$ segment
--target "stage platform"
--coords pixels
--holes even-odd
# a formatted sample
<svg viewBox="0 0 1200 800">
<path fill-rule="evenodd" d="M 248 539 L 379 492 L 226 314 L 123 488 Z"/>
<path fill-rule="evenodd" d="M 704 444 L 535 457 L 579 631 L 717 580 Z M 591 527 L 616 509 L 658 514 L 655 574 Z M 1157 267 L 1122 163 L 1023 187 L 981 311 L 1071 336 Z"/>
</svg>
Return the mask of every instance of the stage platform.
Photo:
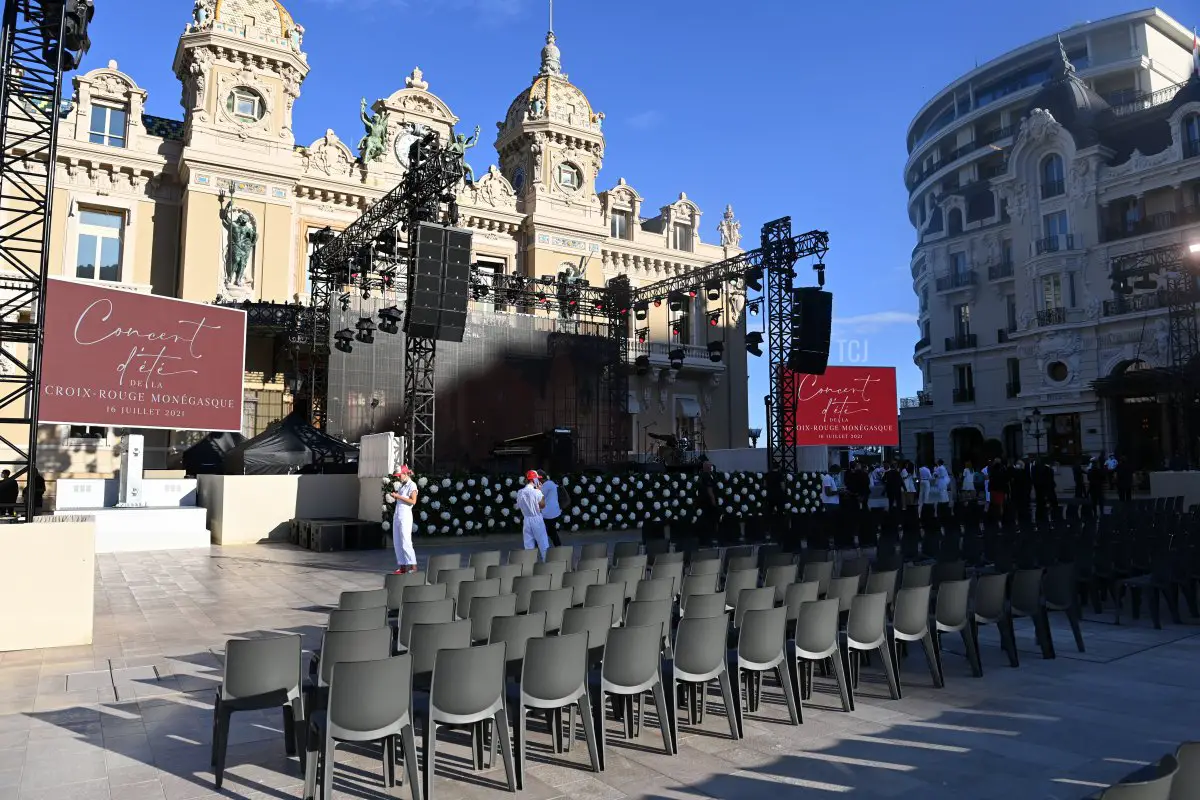
<svg viewBox="0 0 1200 800">
<path fill-rule="evenodd" d="M 95 520 L 95 550 L 97 554 L 162 550 L 210 548 L 211 538 L 207 526 L 207 510 L 201 507 L 74 509 L 64 513 L 73 518 L 86 518 Z"/>
</svg>

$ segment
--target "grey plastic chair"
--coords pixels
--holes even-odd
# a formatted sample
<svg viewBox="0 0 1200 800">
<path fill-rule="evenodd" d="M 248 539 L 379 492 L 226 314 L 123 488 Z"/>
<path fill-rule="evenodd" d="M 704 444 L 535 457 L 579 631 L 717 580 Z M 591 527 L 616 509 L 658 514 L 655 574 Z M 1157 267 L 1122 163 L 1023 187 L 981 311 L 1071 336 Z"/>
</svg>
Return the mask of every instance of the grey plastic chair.
<svg viewBox="0 0 1200 800">
<path fill-rule="evenodd" d="M 635 592 L 635 601 L 667 600 L 673 603 L 674 599 L 673 588 L 673 581 L 669 578 L 660 578 L 658 579 L 644 579 L 638 583 Z"/>
<path fill-rule="evenodd" d="M 796 565 L 799 570 L 795 554 L 790 552 L 776 552 L 770 552 L 765 554 L 762 560 L 762 565 L 765 571 L 777 567 Z"/>
<path fill-rule="evenodd" d="M 529 613 L 536 613 L 542 611 L 546 612 L 545 629 L 547 633 L 557 632 L 561 627 L 564 612 L 572 606 L 573 590 L 568 588 L 533 591 L 530 600 Z"/>
<path fill-rule="evenodd" d="M 336 744 L 344 742 L 383 742 L 383 763 L 386 788 L 395 787 L 396 743 L 399 738 L 405 769 L 414 800 L 422 800 L 412 717 L 411 657 L 403 655 L 380 660 L 340 663 L 333 669 L 328 711 L 314 716 L 309 725 L 309 745 L 303 798 L 314 798 L 318 772 L 322 773 L 322 798 L 332 800 Z"/>
<path fill-rule="evenodd" d="M 639 553 L 640 554 L 633 554 L 620 556 L 615 559 L 615 568 L 637 568 L 641 570 L 644 575 L 648 567 L 649 560 L 647 555 Z"/>
<path fill-rule="evenodd" d="M 384 607 L 387 603 L 388 594 L 386 589 L 381 589 L 358 591 L 343 591 L 339 596 L 338 608 L 344 610 Z"/>
<path fill-rule="evenodd" d="M 1048 615 L 1042 595 L 1042 583 L 1045 571 L 1039 568 L 1018 570 L 1013 575 L 1010 591 L 1009 612 L 1010 619 L 1029 616 L 1033 621 L 1036 641 L 1039 645 L 1044 659 L 1055 659 Z"/>
<path fill-rule="evenodd" d="M 580 572 L 584 572 L 594 570 L 598 573 L 598 583 L 606 583 L 610 566 L 607 557 L 603 558 L 582 558 L 578 563 L 575 571 Z"/>
<path fill-rule="evenodd" d="M 645 625 L 659 625 L 662 631 L 661 646 L 663 651 L 669 658 L 671 625 L 673 610 L 673 603 L 668 599 L 656 599 L 658 600 L 635 601 L 629 604 L 626 610 L 625 625 L 629 627 L 637 627 Z"/>
<path fill-rule="evenodd" d="M 697 559 L 692 561 L 687 567 L 686 574 L 690 576 L 709 575 L 720 576 L 722 564 L 719 555 L 714 556 Z"/>
<path fill-rule="evenodd" d="M 839 570 L 839 577 L 859 577 L 862 581 L 870 570 L 870 561 L 869 557 L 863 556 L 853 556 L 842 560 Z"/>
<path fill-rule="evenodd" d="M 569 564 L 567 560 L 550 561 L 536 563 L 533 568 L 533 576 L 546 575 L 551 577 L 550 589 L 558 589 L 562 587 L 562 583 L 563 577 Z"/>
<path fill-rule="evenodd" d="M 887 605 L 890 611 L 894 606 L 899 572 L 895 570 L 886 570 L 888 571 L 872 572 L 868 575 L 863 593 L 868 594 L 883 593 L 887 594 Z"/>
<path fill-rule="evenodd" d="M 650 555 L 651 570 L 655 567 L 671 564 L 684 564 L 686 554 L 682 551 L 670 551 L 666 552 L 658 552 Z"/>
<path fill-rule="evenodd" d="M 443 583 L 422 585 L 415 584 L 404 587 L 402 591 L 402 601 L 401 605 L 415 603 L 443 600 L 449 597 L 447 584 Z"/>
<path fill-rule="evenodd" d="M 613 625 L 619 624 L 624 617 L 626 595 L 624 583 L 608 583 L 606 584 L 598 584 L 587 587 L 585 597 L 584 607 L 610 607 L 613 617 Z"/>
<path fill-rule="evenodd" d="M 501 582 L 500 587 L 500 594 L 506 594 L 513 593 L 513 588 L 515 579 L 523 574 L 521 565 L 517 564 L 504 564 L 506 565 L 491 566 L 487 567 L 486 574 L 486 579 L 498 578 Z"/>
<path fill-rule="evenodd" d="M 614 613 L 611 606 L 598 605 L 587 607 L 567 609 L 564 613 L 559 635 L 564 636 L 580 633 L 586 633 L 588 638 L 588 646 L 591 664 L 598 664 L 603 654 L 603 648 L 607 641 L 608 632 L 613 628 Z"/>
<path fill-rule="evenodd" d="M 387 607 L 392 614 L 397 611 L 403 601 L 403 594 L 405 587 L 425 584 L 426 573 L 415 571 L 411 572 L 385 575 L 385 589 L 387 593 Z"/>
<path fill-rule="evenodd" d="M 737 717 L 737 707 L 728 670 L 726 636 L 729 620 L 727 613 L 715 617 L 682 619 L 676 632 L 672 659 L 666 663 L 668 697 L 671 701 L 670 724 L 674 751 L 678 752 L 677 698 L 684 689 L 688 704 L 688 719 L 693 725 L 699 717 L 708 686 L 715 680 L 719 682 L 732 740 L 740 739 Z"/>
<path fill-rule="evenodd" d="M 533 709 L 548 712 L 557 718 L 565 707 L 570 709 L 567 737 L 569 743 L 575 739 L 575 710 L 578 706 L 593 772 L 600 772 L 600 761 L 588 684 L 589 636 L 582 632 L 551 637 L 541 637 L 528 640 L 520 687 L 520 698 L 514 725 L 518 789 L 524 789 L 525 740 L 527 735 L 526 710 Z M 562 751 L 561 741 L 555 741 L 555 752 Z M 551 724 L 556 738 L 558 726 Z M 570 609 L 577 612 L 585 609 Z"/>
<path fill-rule="evenodd" d="M 966 579 L 966 568 L 965 561 L 961 560 L 941 561 L 934 563 L 931 574 L 931 583 L 934 590 L 938 590 L 943 583 Z"/>
<path fill-rule="evenodd" d="M 788 609 L 787 614 L 789 634 L 793 639 L 801 605 L 807 602 L 814 602 L 819 600 L 819 584 L 814 581 L 809 582 L 794 583 L 786 587 L 784 596 L 783 605 Z"/>
<path fill-rule="evenodd" d="M 467 567 L 440 571 L 435 582 L 447 585 L 447 596 L 457 601 L 461 585 L 466 582 L 470 582 L 475 580 L 475 568 Z"/>
<path fill-rule="evenodd" d="M 613 551 L 613 559 L 615 565 L 620 559 L 628 557 L 640 555 L 642 551 L 641 543 L 632 541 L 622 541 L 614 544 Z"/>
<path fill-rule="evenodd" d="M 688 618 L 706 618 L 725 615 L 728 609 L 724 592 L 713 592 L 706 594 L 695 594 L 687 595 L 681 603 L 681 617 Z"/>
<path fill-rule="evenodd" d="M 650 580 L 670 580 L 672 585 L 672 597 L 678 598 L 683 581 L 683 573 L 684 565 L 682 561 L 664 562 L 659 560 L 652 565 L 650 571 Z"/>
<path fill-rule="evenodd" d="M 282 708 L 286 754 L 291 755 L 304 751 L 304 708 L 301 672 L 301 638 L 298 634 L 246 640 L 229 640 L 226 644 L 222 681 L 216 692 L 213 712 L 211 761 L 214 768 L 216 788 L 222 787 L 231 715 L 239 711 Z"/>
<path fill-rule="evenodd" d="M 633 699 L 649 691 L 653 693 L 665 751 L 669 756 L 674 754 L 669 718 L 670 708 L 667 703 L 661 677 L 661 665 L 657 643 L 661 633 L 657 626 L 614 628 L 609 632 L 602 664 L 598 697 L 594 698 L 593 709 L 598 737 L 601 771 L 605 768 L 606 727 L 605 722 L 605 701 L 610 696 L 623 705 L 626 738 L 633 738 Z"/>
<path fill-rule="evenodd" d="M 522 569 L 522 575 L 528 576 L 533 574 L 533 565 L 538 563 L 539 554 L 536 549 L 513 549 L 508 552 L 507 563 L 510 565 L 520 565 Z"/>
<path fill-rule="evenodd" d="M 730 571 L 726 576 L 724 586 L 727 607 L 734 608 L 743 589 L 757 588 L 759 575 L 758 570 L 755 568 L 736 571 Z"/>
<path fill-rule="evenodd" d="M 325 632 L 321 646 L 321 656 L 317 678 L 317 688 L 322 689 L 328 686 L 334 665 L 343 662 L 375 660 L 388 658 L 391 654 L 391 631 L 385 627 L 359 631 Z M 314 704 L 308 704 L 313 708 L 323 708 L 322 692 L 317 692 L 315 696 L 319 700 Z"/>
<path fill-rule="evenodd" d="M 604 559 L 607 563 L 609 556 L 608 546 L 607 543 L 590 543 L 581 545 L 580 556 L 580 560 L 583 561 L 593 559 Z"/>
<path fill-rule="evenodd" d="M 832 579 L 833 562 L 826 560 L 819 560 L 815 561 L 809 561 L 805 563 L 801 572 L 803 582 L 817 582 L 819 586 L 819 593 L 822 598 L 827 594 L 829 585 Z"/>
<path fill-rule="evenodd" d="M 417 624 L 413 628 L 410 641 L 409 653 L 412 657 L 413 691 L 425 691 L 429 689 L 432 672 L 435 666 L 437 653 L 444 649 L 470 648 L 471 624 L 470 620 L 458 620 L 450 622 Z"/>
<path fill-rule="evenodd" d="M 517 613 L 521 614 L 529 611 L 530 598 L 533 592 L 551 589 L 552 576 L 548 575 L 535 575 L 529 574 L 516 578 L 513 583 L 513 591 L 517 596 Z"/>
<path fill-rule="evenodd" d="M 726 571 L 729 573 L 751 569 L 758 571 L 759 566 L 757 557 L 752 555 L 746 555 L 736 556 L 730 555 L 726 564 Z"/>
<path fill-rule="evenodd" d="M 1086 652 L 1081 627 L 1081 617 L 1076 568 L 1074 563 L 1065 563 L 1052 566 L 1046 570 L 1043 588 L 1044 594 L 1044 606 L 1048 612 L 1053 611 L 1063 612 L 1067 618 L 1073 634 L 1078 652 Z M 1047 636 L 1050 640 L 1050 626 L 1047 624 Z M 1049 645 L 1053 649 L 1052 638 Z"/>
<path fill-rule="evenodd" d="M 493 618 L 491 631 L 488 641 L 489 645 L 501 642 L 505 644 L 506 659 L 510 676 L 519 679 L 527 644 L 530 639 L 545 635 L 546 616 L 544 611 L 532 614 Z"/>
<path fill-rule="evenodd" d="M 977 632 L 969 610 L 970 588 L 972 582 L 968 579 L 948 581 L 941 584 L 935 603 L 935 643 L 940 662 L 940 641 L 942 633 L 959 633 L 963 641 L 967 659 L 974 677 L 982 677 L 983 672 L 980 659 Z"/>
<path fill-rule="evenodd" d="M 786 598 L 786 592 L 788 587 L 796 582 L 798 571 L 798 565 L 791 563 L 767 567 L 763 582 L 763 587 L 771 587 L 775 589 L 775 604 L 783 604 Z"/>
<path fill-rule="evenodd" d="M 932 586 L 902 588 L 896 597 L 892 633 L 894 643 L 920 642 L 924 650 L 933 683 L 936 688 L 943 688 L 944 684 L 939 655 L 929 623 L 929 609 Z M 899 676 L 901 665 L 897 660 L 896 669 L 896 682 L 898 691 L 902 691 Z"/>
<path fill-rule="evenodd" d="M 437 728 L 442 727 L 467 727 L 473 729 L 481 723 L 491 724 L 494 732 L 492 739 L 493 748 L 498 740 L 507 780 L 507 789 L 513 793 L 517 788 L 512 748 L 510 741 L 505 690 L 506 656 L 504 643 L 497 643 L 474 647 L 444 648 L 437 651 L 433 671 L 428 713 L 423 735 L 424 779 L 424 800 L 432 800 L 436 762 Z"/>
<path fill-rule="evenodd" d="M 900 691 L 886 628 L 886 593 L 868 595 L 859 595 L 853 599 L 843 639 L 847 660 L 850 668 L 851 705 L 853 709 L 853 693 L 857 687 L 860 668 L 859 662 L 862 654 L 877 651 L 882 661 L 891 699 L 900 700 Z"/>
<path fill-rule="evenodd" d="M 680 605 L 684 605 L 688 596 L 694 594 L 710 594 L 716 592 L 719 576 L 716 572 L 696 575 L 686 575 L 682 580 L 679 592 Z"/>
<path fill-rule="evenodd" d="M 562 588 L 572 589 L 572 606 L 582 606 L 586 596 L 587 586 L 599 584 L 599 569 L 588 569 L 568 573 L 562 576 Z"/>
<path fill-rule="evenodd" d="M 1179 770 L 1179 764 L 1174 755 L 1166 755 L 1155 766 L 1155 776 L 1145 781 L 1115 784 L 1099 793 L 1099 800 L 1172 800 L 1173 784 Z"/>
<path fill-rule="evenodd" d="M 508 594 L 485 597 L 478 597 L 471 603 L 471 638 L 473 643 L 487 641 L 491 635 L 493 620 L 498 617 L 512 616 L 516 615 L 516 594 Z"/>
<path fill-rule="evenodd" d="M 437 582 L 437 577 L 440 572 L 445 570 L 462 568 L 462 557 L 460 553 L 453 553 L 451 554 L 443 554 L 431 556 L 427 566 L 427 572 L 428 582 L 433 583 Z"/>
<path fill-rule="evenodd" d="M 858 594 L 859 588 L 859 578 L 854 576 L 831 579 L 825 597 L 838 600 L 840 613 L 848 615 L 854 599 Z"/>
<path fill-rule="evenodd" d="M 932 586 L 932 578 L 933 564 L 905 564 L 902 571 L 901 578 L 901 588 L 912 588 L 924 586 Z"/>
<path fill-rule="evenodd" d="M 645 577 L 645 567 L 630 566 L 632 567 L 614 567 L 609 571 L 607 583 L 612 584 L 618 584 L 624 586 L 625 596 L 627 602 L 635 597 L 637 584 Z"/>
<path fill-rule="evenodd" d="M 853 702 L 843 656 L 839 643 L 839 613 L 837 599 L 827 599 L 803 602 L 798 606 L 793 655 L 798 709 L 801 714 L 801 701 L 811 699 L 813 684 L 813 664 L 831 662 L 841 701 L 845 712 L 853 711 Z M 816 584 L 795 584 L 801 586 Z"/>
<path fill-rule="evenodd" d="M 459 585 L 456 608 L 456 616 L 463 619 L 470 618 L 472 602 L 477 598 L 494 597 L 500 595 L 500 578 L 465 581 Z"/>
<path fill-rule="evenodd" d="M 469 565 L 475 569 L 476 573 L 475 580 L 481 580 L 488 578 L 487 571 L 491 566 L 500 566 L 502 553 L 498 550 L 474 552 L 469 556 Z"/>
<path fill-rule="evenodd" d="M 794 685 L 787 665 L 786 632 L 786 607 L 774 607 L 770 609 L 747 611 L 738 632 L 736 663 L 738 668 L 739 682 L 744 688 L 746 700 L 745 710 L 753 713 L 759 710 L 763 674 L 771 671 L 775 673 L 783 691 L 788 708 L 790 720 L 793 725 L 798 725 L 802 722 L 794 691 Z M 735 696 L 739 733 L 744 734 L 744 714 L 739 692 Z"/>
<path fill-rule="evenodd" d="M 1169 800 L 1189 800 L 1200 796 L 1200 742 L 1185 742 L 1176 750 L 1175 757 L 1179 766 L 1173 780 Z"/>
<path fill-rule="evenodd" d="M 745 615 L 749 611 L 770 609 L 775 607 L 775 587 L 763 587 L 761 588 L 751 588 L 743 589 L 736 599 L 734 606 L 734 616 L 733 621 L 735 629 L 740 629 Z"/>
<path fill-rule="evenodd" d="M 1011 667 L 1018 667 L 1019 663 L 1012 620 L 1008 613 L 1006 599 L 1008 574 L 979 575 L 976 581 L 972 618 L 977 631 L 979 625 L 995 624 L 998 628 L 1002 648 L 1006 653 Z"/>
<path fill-rule="evenodd" d="M 454 620 L 454 601 L 447 597 L 446 599 L 419 603 L 406 603 L 400 610 L 400 622 L 397 640 L 398 647 L 409 648 L 413 626 L 417 624 L 447 623 Z"/>
<path fill-rule="evenodd" d="M 574 562 L 574 547 L 569 545 L 563 546 L 553 546 L 548 549 L 545 558 L 545 563 L 564 563 L 568 570 Z"/>
<path fill-rule="evenodd" d="M 364 630 L 387 627 L 387 607 L 381 606 L 376 608 L 344 609 L 336 609 L 330 612 L 326 628 L 332 631 L 343 631 Z"/>
</svg>

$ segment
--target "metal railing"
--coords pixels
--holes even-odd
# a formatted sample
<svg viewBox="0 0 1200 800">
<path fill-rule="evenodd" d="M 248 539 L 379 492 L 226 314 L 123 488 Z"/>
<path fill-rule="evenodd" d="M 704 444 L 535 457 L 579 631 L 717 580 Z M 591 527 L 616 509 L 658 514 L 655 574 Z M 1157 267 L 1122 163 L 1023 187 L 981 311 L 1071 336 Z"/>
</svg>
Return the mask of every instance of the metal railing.
<svg viewBox="0 0 1200 800">
<path fill-rule="evenodd" d="M 914 354 L 923 350 L 929 348 L 931 343 L 929 338 L 927 337 L 921 339 L 915 344 L 914 349 Z"/>
<path fill-rule="evenodd" d="M 1066 323 L 1066 307 L 1055 307 L 1038 311 L 1036 317 L 1038 326 L 1046 326 Z"/>
<path fill-rule="evenodd" d="M 900 408 L 915 408 L 933 406 L 933 401 L 932 396 L 927 393 L 922 391 L 918 391 L 915 397 L 908 397 L 900 398 L 899 404 Z"/>
<path fill-rule="evenodd" d="M 1010 260 L 1006 260 L 996 264 L 989 265 L 988 270 L 988 278 L 992 281 L 1012 278 L 1014 274 L 1014 263 Z"/>
<path fill-rule="evenodd" d="M 1141 294 L 1123 296 L 1104 301 L 1102 310 L 1103 316 L 1115 316 L 1152 310 L 1165 307 L 1167 303 L 1163 292 L 1160 290 Z"/>
<path fill-rule="evenodd" d="M 954 389 L 952 398 L 954 403 L 961 403 L 974 402 L 975 398 L 975 392 L 974 387 L 960 387 Z"/>
<path fill-rule="evenodd" d="M 972 268 L 964 268 L 955 270 L 937 277 L 935 284 L 936 291 L 940 292 L 967 287 L 974 286 L 976 282 L 976 271 Z"/>
<path fill-rule="evenodd" d="M 1010 336 L 1013 331 L 1009 328 L 998 328 L 996 334 L 997 344 L 1003 344 L 1011 341 Z"/>
<path fill-rule="evenodd" d="M 945 349 L 947 352 L 966 349 L 971 349 L 978 346 L 977 338 L 977 334 L 969 333 L 945 338 Z"/>
<path fill-rule="evenodd" d="M 1041 255 L 1063 251 L 1067 251 L 1076 249 L 1075 238 L 1075 234 L 1061 234 L 1048 236 L 1035 242 L 1035 251 L 1036 255 Z"/>
<path fill-rule="evenodd" d="M 1194 224 L 1200 222 L 1200 206 L 1184 206 L 1181 211 L 1169 211 L 1153 214 L 1139 220 L 1125 220 L 1113 225 L 1105 226 L 1104 231 L 1105 241 L 1114 241 L 1154 233 L 1166 231 L 1180 226 Z"/>
<path fill-rule="evenodd" d="M 1113 104 L 1107 112 L 1115 117 L 1120 117 L 1135 113 L 1159 105 L 1170 102 L 1175 96 L 1187 83 L 1183 82 L 1151 92 L 1145 92 L 1119 104 Z"/>
</svg>

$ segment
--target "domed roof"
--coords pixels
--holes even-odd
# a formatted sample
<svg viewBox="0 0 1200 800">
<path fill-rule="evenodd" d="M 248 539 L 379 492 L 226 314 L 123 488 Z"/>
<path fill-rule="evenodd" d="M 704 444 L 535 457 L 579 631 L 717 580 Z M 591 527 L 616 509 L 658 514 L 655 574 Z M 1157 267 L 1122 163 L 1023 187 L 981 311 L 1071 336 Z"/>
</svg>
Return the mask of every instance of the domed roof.
<svg viewBox="0 0 1200 800">
<path fill-rule="evenodd" d="M 213 19 L 246 26 L 273 36 L 286 38 L 295 26 L 294 20 L 279 0 L 216 0 Z"/>
<path fill-rule="evenodd" d="M 515 98 L 507 111 L 504 123 L 505 129 L 518 126 L 527 121 L 533 122 L 548 120 L 582 130 L 599 133 L 603 116 L 594 112 L 587 98 L 581 90 L 569 82 L 566 74 L 562 71 L 561 56 L 554 33 L 550 30 L 546 37 L 546 43 L 541 52 L 541 69 L 533 79 L 532 85 Z"/>
<path fill-rule="evenodd" d="M 1046 110 L 1075 138 L 1077 147 L 1087 147 L 1099 143 L 1098 130 L 1102 122 L 1101 113 L 1111 108 L 1108 103 L 1077 77 L 1073 66 L 1068 59 L 1063 44 L 1059 39 L 1060 62 L 1057 74 L 1044 84 L 1040 91 L 1031 99 L 1026 111 L 1026 116 L 1033 110 L 1038 108 Z"/>
</svg>

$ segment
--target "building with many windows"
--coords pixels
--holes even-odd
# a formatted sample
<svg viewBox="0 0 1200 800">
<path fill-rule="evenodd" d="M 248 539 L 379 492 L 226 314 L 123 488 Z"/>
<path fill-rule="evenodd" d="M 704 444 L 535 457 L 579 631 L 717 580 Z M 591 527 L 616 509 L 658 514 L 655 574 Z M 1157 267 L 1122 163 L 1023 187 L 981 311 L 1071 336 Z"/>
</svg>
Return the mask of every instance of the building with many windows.
<svg viewBox="0 0 1200 800">
<path fill-rule="evenodd" d="M 926 104 L 909 127 L 906 178 L 909 216 L 919 236 L 910 258 L 920 326 L 913 360 L 922 370 L 924 391 L 901 402 L 903 449 L 918 458 L 973 459 L 1043 453 L 1063 462 L 1109 450 L 1126 453 L 1144 468 L 1159 466 L 1172 454 L 1170 414 L 1162 392 L 1128 376 L 1170 367 L 1165 276 L 1115 286 L 1110 277 L 1113 259 L 1157 247 L 1200 240 L 1200 78 L 1193 73 L 1193 32 L 1156 8 L 1074 27 L 1012 51 L 958 79 Z"/>
<path fill-rule="evenodd" d="M 362 109 L 364 125 L 387 121 L 384 152 L 365 153 L 331 130 L 306 146 L 295 140 L 292 113 L 309 70 L 302 29 L 277 0 L 199 0 L 174 53 L 173 69 L 180 82 L 183 119 L 166 119 L 145 114 L 146 92 L 114 63 L 76 75 L 62 114 L 52 225 L 52 275 L 196 301 L 308 303 L 308 261 L 317 231 L 342 229 L 402 179 L 413 134 L 423 126 L 449 137 L 459 120 L 417 68 L 394 93 Z M 528 86 L 520 87 L 494 131 L 498 166 L 475 168 L 476 181 L 460 191 L 461 223 L 475 234 L 473 259 L 484 270 L 540 277 L 579 267 L 594 286 L 623 273 L 638 287 L 741 253 L 739 227 L 729 207 L 721 220 L 702 226 L 703 211 L 682 192 L 673 201 L 653 206 L 624 178 L 603 184 L 600 174 L 605 152 L 604 118 L 566 75 L 553 32 L 541 51 L 540 67 Z M 630 349 L 632 431 L 678 432 L 704 439 L 708 448 L 746 446 L 747 424 L 744 295 L 734 288 L 713 301 L 702 291 L 676 313 L 656 305 Z M 252 436 L 291 409 L 276 337 L 253 336 L 247 344 L 244 433 Z M 45 474 L 111 474 L 117 431 L 44 425 L 38 462 Z M 221 209 L 231 198 L 256 228 L 257 238 L 244 282 L 229 282 L 223 264 L 226 242 Z M 146 431 L 148 466 L 164 466 L 169 452 L 189 443 L 184 433 Z M 343 432 L 361 432 L 379 397 L 341 398 L 363 418 L 343 419 Z M 711 359 L 708 344 L 716 336 L 724 340 L 724 359 Z M 669 368 L 668 352 L 679 348 L 686 354 L 681 370 Z M 468 152 L 468 160 L 484 161 L 482 147 Z M 631 455 L 644 448 L 644 441 L 629 441 Z M 488 302 L 476 302 L 474 311 L 488 311 Z M 353 89 L 345 102 L 358 103 Z"/>
</svg>

